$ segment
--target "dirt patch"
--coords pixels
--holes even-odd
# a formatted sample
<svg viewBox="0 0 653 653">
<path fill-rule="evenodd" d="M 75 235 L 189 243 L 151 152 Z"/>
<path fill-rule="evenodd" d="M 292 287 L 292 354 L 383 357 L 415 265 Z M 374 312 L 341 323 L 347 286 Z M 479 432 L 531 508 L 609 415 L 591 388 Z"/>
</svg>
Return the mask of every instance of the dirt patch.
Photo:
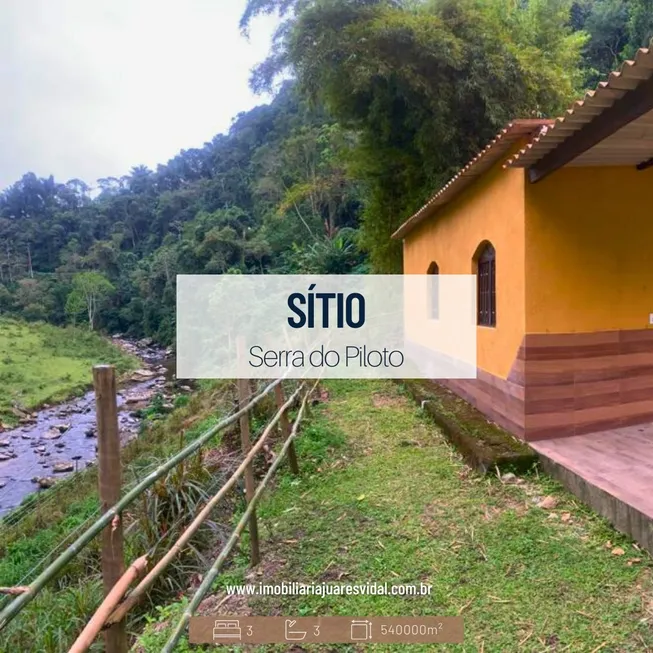
<svg viewBox="0 0 653 653">
<path fill-rule="evenodd" d="M 254 613 L 250 602 L 259 598 L 255 595 L 246 596 L 242 595 L 228 595 L 225 591 L 204 598 L 198 609 L 197 615 L 201 616 L 216 615 L 232 615 L 250 616 Z M 276 578 L 285 567 L 286 561 L 270 552 L 266 554 L 262 562 L 245 577 L 245 584 L 255 585 L 259 583 L 272 584 L 272 579 Z"/>
<path fill-rule="evenodd" d="M 372 395 L 372 402 L 375 408 L 396 407 L 400 406 L 405 405 L 405 400 L 401 397 L 382 394 L 376 394 Z"/>
<path fill-rule="evenodd" d="M 637 584 L 635 590 L 640 602 L 640 610 L 642 617 L 642 621 L 646 622 L 651 627 L 653 627 L 653 570 L 649 568 L 644 573 Z"/>
<path fill-rule="evenodd" d="M 220 447 L 207 450 L 203 452 L 203 462 L 206 467 L 212 470 L 224 469 L 229 470 L 236 470 L 239 457 L 238 453 L 230 452 L 225 447 Z"/>
<path fill-rule="evenodd" d="M 436 501 L 427 505 L 420 520 L 423 528 L 433 537 L 439 537 L 446 533 L 449 533 L 451 529 L 445 517 L 447 512 L 445 508 Z"/>
<path fill-rule="evenodd" d="M 222 447 L 228 452 L 238 454 L 242 452 L 242 445 L 240 436 L 240 432 L 237 426 L 232 426 L 222 432 L 221 439 Z"/>
<path fill-rule="evenodd" d="M 320 575 L 319 580 L 322 582 L 326 582 L 341 581 L 345 577 L 349 575 L 343 568 L 336 566 L 330 566 Z"/>
<path fill-rule="evenodd" d="M 219 616 L 230 615 L 251 616 L 253 613 L 249 605 L 249 597 L 244 596 L 232 595 L 230 596 L 223 593 L 212 595 L 203 600 L 198 607 L 197 616 L 210 616 L 217 615 Z"/>
<path fill-rule="evenodd" d="M 526 499 L 521 500 L 508 496 L 503 496 L 496 506 L 484 506 L 484 516 L 487 521 L 495 517 L 509 511 L 514 511 L 516 515 L 521 516 L 528 512 L 530 507 Z"/>
<path fill-rule="evenodd" d="M 246 578 L 248 582 L 263 582 L 264 579 L 267 582 L 276 577 L 286 567 L 286 560 L 277 556 L 272 552 L 268 552 L 265 557 L 261 562 Z"/>
</svg>

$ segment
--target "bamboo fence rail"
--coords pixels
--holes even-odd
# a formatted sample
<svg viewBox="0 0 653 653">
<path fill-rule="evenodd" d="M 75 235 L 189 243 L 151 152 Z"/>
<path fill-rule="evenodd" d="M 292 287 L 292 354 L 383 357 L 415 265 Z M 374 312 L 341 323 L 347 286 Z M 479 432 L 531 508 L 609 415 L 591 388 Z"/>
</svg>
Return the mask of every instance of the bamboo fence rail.
<svg viewBox="0 0 653 653">
<path fill-rule="evenodd" d="M 189 621 L 205 596 L 209 591 L 227 557 L 240 538 L 248 522 L 263 494 L 267 485 L 278 469 L 297 436 L 299 427 L 309 398 L 317 386 L 319 379 L 309 391 L 305 394 L 291 431 L 281 450 L 256 490 L 253 497 L 227 542 L 210 569 L 205 575 L 201 584 L 182 615 L 168 641 L 162 650 L 162 653 L 172 653 L 179 640 L 182 636 Z"/>
<path fill-rule="evenodd" d="M 287 410 L 292 406 L 303 388 L 303 383 L 280 408 L 268 424 L 248 454 L 234 473 L 213 497 L 206 504 L 174 544 L 127 597 L 110 615 L 105 625 L 109 625 L 121 621 L 132 607 L 144 596 L 147 591 L 171 562 L 183 549 L 204 522 L 215 507 L 232 488 L 256 455 L 263 447 L 266 441 L 276 425 L 285 415 Z"/>
<path fill-rule="evenodd" d="M 221 431 L 239 420 L 241 416 L 246 414 L 284 380 L 280 377 L 269 384 L 238 410 L 228 416 L 157 468 L 125 494 L 118 502 L 105 512 L 58 557 L 53 561 L 18 595 L 0 611 L 0 632 L 6 627 L 28 603 L 32 601 L 45 586 L 50 581 L 98 535 L 108 526 L 118 519 L 122 511 L 166 473 L 199 450 L 207 442 Z"/>
<path fill-rule="evenodd" d="M 125 572 L 109 592 L 100 606 L 70 649 L 68 653 L 84 653 L 92 644 L 97 635 L 99 634 L 108 616 L 112 611 L 134 581 L 138 576 L 144 572 L 147 566 L 148 562 L 147 556 L 142 556 L 135 561 Z"/>
</svg>

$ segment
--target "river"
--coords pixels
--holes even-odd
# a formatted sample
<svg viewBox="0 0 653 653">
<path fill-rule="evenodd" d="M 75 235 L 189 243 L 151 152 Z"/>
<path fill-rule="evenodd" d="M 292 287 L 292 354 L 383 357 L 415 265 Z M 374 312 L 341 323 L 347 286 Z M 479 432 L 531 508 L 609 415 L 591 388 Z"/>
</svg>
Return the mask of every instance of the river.
<svg viewBox="0 0 653 653">
<path fill-rule="evenodd" d="M 29 422 L 0 433 L 0 517 L 16 508 L 27 495 L 53 484 L 58 479 L 94 464 L 96 460 L 97 441 L 94 391 L 89 391 L 82 397 L 37 411 L 29 418 Z M 140 419 L 134 412 L 146 406 L 157 393 L 162 393 L 168 402 L 172 397 L 170 382 L 174 376 L 174 359 L 166 358 L 166 352 L 143 343 L 135 343 L 116 338 L 119 345 L 137 355 L 142 360 L 142 369 L 132 375 L 118 390 L 118 416 L 121 439 L 123 444 L 138 436 Z"/>
</svg>

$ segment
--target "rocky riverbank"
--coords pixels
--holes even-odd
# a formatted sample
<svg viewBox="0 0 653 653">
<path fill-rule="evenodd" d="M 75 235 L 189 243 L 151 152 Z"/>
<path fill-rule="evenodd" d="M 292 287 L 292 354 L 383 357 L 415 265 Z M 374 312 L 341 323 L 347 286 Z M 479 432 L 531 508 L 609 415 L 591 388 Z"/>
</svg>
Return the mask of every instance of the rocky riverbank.
<svg viewBox="0 0 653 653">
<path fill-rule="evenodd" d="M 6 514 L 20 504 L 24 497 L 38 489 L 50 487 L 59 479 L 95 463 L 97 450 L 94 392 L 90 391 L 81 397 L 55 406 L 45 406 L 37 412 L 18 414 L 19 426 L 0 431 L 0 515 Z M 158 348 L 149 340 L 134 342 L 117 335 L 112 339 L 115 344 L 142 361 L 142 367 L 120 380 L 117 400 L 119 411 L 118 416 L 121 439 L 124 444 L 137 437 L 141 420 L 139 411 L 147 407 L 155 396 L 160 396 L 165 405 L 172 406 L 175 396 L 191 390 L 189 386 L 178 386 L 174 378 L 174 359 L 171 351 Z"/>
</svg>

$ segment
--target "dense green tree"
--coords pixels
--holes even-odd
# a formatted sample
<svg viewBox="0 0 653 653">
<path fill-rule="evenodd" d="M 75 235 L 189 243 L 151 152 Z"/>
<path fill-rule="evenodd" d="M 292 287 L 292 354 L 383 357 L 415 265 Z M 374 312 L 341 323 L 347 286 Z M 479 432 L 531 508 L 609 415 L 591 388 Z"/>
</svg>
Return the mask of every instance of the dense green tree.
<svg viewBox="0 0 653 653">
<path fill-rule="evenodd" d="M 66 304 L 66 312 L 73 318 L 83 312 L 85 312 L 88 319 L 89 329 L 94 330 L 97 312 L 101 304 L 115 289 L 108 279 L 98 272 L 92 271 L 79 273 L 73 278 L 72 285 L 72 290 L 68 297 Z"/>
<path fill-rule="evenodd" d="M 583 52 L 586 69 L 586 86 L 592 88 L 611 71 L 617 68 L 624 60 L 633 58 L 638 48 L 648 46 L 653 35 L 653 0 L 577 0 L 572 7 L 571 24 L 574 29 L 585 31 L 589 36 Z"/>
<path fill-rule="evenodd" d="M 624 58 L 632 58 L 635 54 L 636 50 L 641 47 L 648 47 L 653 36 L 653 0 L 631 0 L 627 2 L 628 10 L 628 22 L 627 26 L 628 38 L 628 42 L 624 49 L 623 54 Z"/>
<path fill-rule="evenodd" d="M 429 194 L 470 158 L 491 138 L 501 125 L 516 116 L 551 115 L 559 112 L 581 87 L 580 52 L 586 37 L 569 26 L 571 3 L 564 0 L 531 0 L 525 4 L 504 0 L 441 0 L 434 2 L 331 0 L 291 3 L 280 0 L 250 0 L 242 20 L 244 29 L 257 13 L 295 11 L 280 28 L 271 56 L 256 70 L 252 82 L 255 89 L 271 89 L 278 75 L 291 71 L 299 81 L 302 91 L 314 102 L 323 104 L 345 129 L 357 132 L 348 173 L 361 180 L 366 188 L 363 241 L 377 272 L 397 272 L 400 268 L 401 248 L 389 239 L 393 229 L 428 198 Z"/>
</svg>

